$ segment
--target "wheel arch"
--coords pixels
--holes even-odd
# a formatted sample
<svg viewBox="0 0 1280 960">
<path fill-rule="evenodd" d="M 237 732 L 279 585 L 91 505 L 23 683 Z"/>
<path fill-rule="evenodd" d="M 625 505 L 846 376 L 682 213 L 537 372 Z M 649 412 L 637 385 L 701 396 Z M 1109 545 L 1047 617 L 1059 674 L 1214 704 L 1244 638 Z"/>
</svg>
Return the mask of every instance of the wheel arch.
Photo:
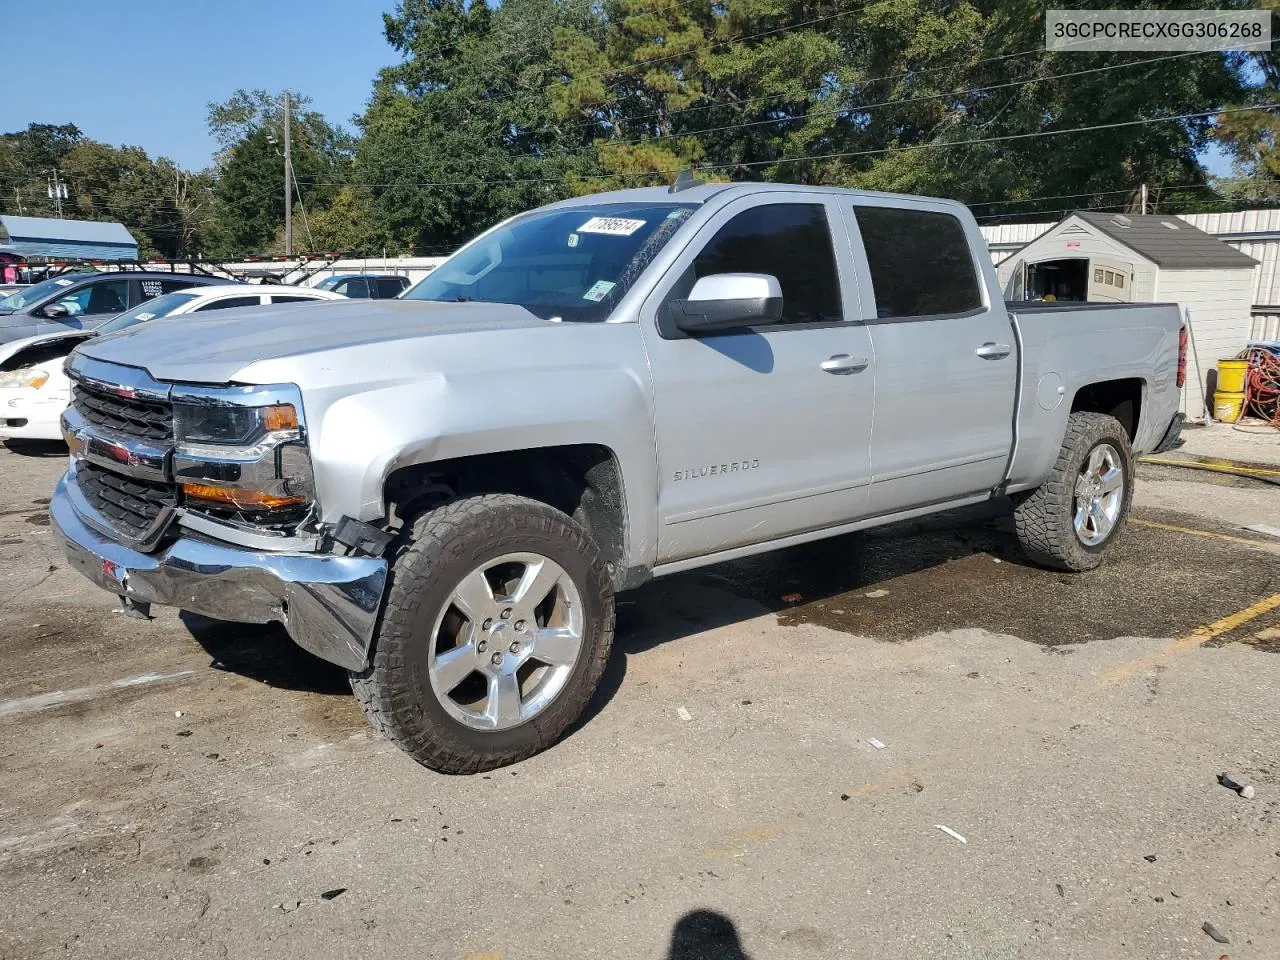
<svg viewBox="0 0 1280 960">
<path fill-rule="evenodd" d="M 389 520 L 406 523 L 421 512 L 460 496 L 506 493 L 535 499 L 575 518 L 592 536 L 608 564 L 616 589 L 623 589 L 646 578 L 644 571 L 627 566 L 631 536 L 621 461 L 615 451 L 602 443 L 566 444 L 468 455 L 401 467 L 390 472 L 382 489 Z"/>
</svg>

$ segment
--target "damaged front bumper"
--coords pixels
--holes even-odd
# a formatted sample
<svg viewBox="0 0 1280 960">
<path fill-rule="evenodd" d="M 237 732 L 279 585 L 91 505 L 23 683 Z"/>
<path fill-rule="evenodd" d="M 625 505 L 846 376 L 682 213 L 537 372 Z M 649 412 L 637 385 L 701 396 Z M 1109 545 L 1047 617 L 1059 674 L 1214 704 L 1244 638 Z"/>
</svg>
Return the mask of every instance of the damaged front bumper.
<svg viewBox="0 0 1280 960">
<path fill-rule="evenodd" d="M 383 558 L 263 551 L 227 545 L 187 533 L 155 552 L 145 553 L 129 548 L 100 532 L 104 524 L 93 524 L 90 506 L 75 503 L 77 492 L 66 476 L 60 479 L 50 505 L 53 528 L 71 565 L 93 582 L 132 603 L 173 606 L 213 618 L 250 623 L 280 622 L 298 645 L 321 658 L 354 672 L 365 670 L 387 576 L 388 564 Z"/>
</svg>

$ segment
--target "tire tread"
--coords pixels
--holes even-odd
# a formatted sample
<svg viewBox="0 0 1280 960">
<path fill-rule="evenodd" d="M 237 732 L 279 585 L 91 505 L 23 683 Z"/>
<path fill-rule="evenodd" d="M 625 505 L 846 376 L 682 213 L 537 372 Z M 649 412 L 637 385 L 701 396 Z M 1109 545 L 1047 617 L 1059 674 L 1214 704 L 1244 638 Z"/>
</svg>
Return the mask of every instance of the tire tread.
<svg viewBox="0 0 1280 960">
<path fill-rule="evenodd" d="M 1015 531 L 1025 553 L 1036 563 L 1050 568 L 1077 572 L 1095 568 L 1102 562 L 1104 551 L 1118 539 L 1128 513 L 1132 495 L 1132 456 L 1127 433 L 1118 420 L 1107 414 L 1081 411 L 1070 414 L 1063 443 L 1046 480 L 1038 487 L 1016 499 L 1014 515 Z M 1077 538 L 1072 521 L 1075 481 L 1084 456 L 1102 441 L 1110 443 L 1119 450 L 1124 461 L 1125 492 L 1117 527 L 1098 548 L 1088 548 Z"/>
<path fill-rule="evenodd" d="M 389 588 L 371 665 L 364 673 L 350 675 L 351 689 L 374 728 L 420 763 L 439 772 L 459 774 L 475 773 L 518 762 L 548 747 L 557 740 L 588 705 L 608 661 L 614 633 L 615 619 L 611 582 L 597 546 L 579 523 L 544 503 L 509 494 L 491 494 L 457 499 L 417 516 L 396 548 Z M 405 655 L 406 647 L 415 642 L 412 626 L 419 618 L 425 579 L 430 577 L 434 565 L 474 537 L 483 536 L 498 544 L 513 537 L 509 521 L 514 512 L 532 519 L 541 532 L 563 540 L 588 559 L 592 583 L 578 586 L 595 591 L 605 609 L 596 643 L 584 637 L 584 654 L 589 656 L 584 682 L 570 682 L 559 699 L 526 725 L 538 734 L 523 745 L 481 751 L 459 748 L 456 739 L 425 718 L 418 697 L 432 694 L 414 689 Z"/>
</svg>

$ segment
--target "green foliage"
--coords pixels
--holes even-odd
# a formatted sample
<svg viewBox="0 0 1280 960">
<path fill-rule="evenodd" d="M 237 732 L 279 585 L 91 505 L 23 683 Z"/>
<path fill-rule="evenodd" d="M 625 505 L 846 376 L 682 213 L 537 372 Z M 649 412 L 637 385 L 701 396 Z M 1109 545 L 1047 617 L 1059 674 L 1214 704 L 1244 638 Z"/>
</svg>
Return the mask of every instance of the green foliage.
<svg viewBox="0 0 1280 960">
<path fill-rule="evenodd" d="M 210 253 L 223 258 L 277 251 L 276 234 L 284 218 L 283 95 L 275 96 L 261 90 L 238 90 L 226 101 L 209 105 L 208 117 L 210 130 L 222 149 L 217 158 L 218 168 L 214 191 L 216 222 L 210 233 Z M 303 211 L 320 210 L 335 198 L 348 173 L 353 143 L 351 136 L 328 123 L 319 113 L 308 109 L 309 99 L 292 93 L 291 149 L 295 186 L 291 202 L 295 218 L 294 249 L 301 252 L 310 248 Z"/>
<path fill-rule="evenodd" d="M 56 208 L 48 193 L 48 179 L 56 168 L 69 193 L 63 204 L 64 218 L 124 222 L 138 242 L 141 258 L 194 256 L 209 218 L 211 180 L 206 175 L 187 173 L 165 158 L 152 160 L 141 147 L 115 147 L 85 138 L 74 125 L 33 124 L 25 131 L 0 135 L 0 211 L 45 217 L 54 217 Z"/>
<path fill-rule="evenodd" d="M 1057 217 L 1070 208 L 1124 206 L 1145 182 L 1160 210 L 1222 209 L 1224 201 L 1280 201 L 1280 116 L 1238 112 L 1142 125 L 1133 121 L 1280 102 L 1280 62 L 1275 54 L 1051 53 L 1044 50 L 1044 0 L 506 0 L 399 0 L 383 22 L 396 62 L 379 72 L 355 137 L 330 124 L 300 96 L 293 97 L 294 249 L 372 254 L 442 253 L 506 216 L 556 199 L 600 190 L 670 182 L 680 168 L 695 167 L 704 179 L 789 181 L 946 196 L 973 204 L 979 216 Z M 0 209 L 14 211 L 16 186 L 32 213 L 46 214 L 47 171 L 62 168 L 72 188 L 72 215 L 124 221 L 150 251 L 232 257 L 281 251 L 284 212 L 281 96 L 243 89 L 209 108 L 209 127 L 220 148 L 215 169 L 194 175 L 136 149 L 89 142 L 74 125 L 40 125 L 0 137 Z M 1236 177 L 1210 185 L 1200 157 L 1215 143 L 1235 158 Z M 1138 8 L 1195 7 L 1189 0 L 1138 0 Z M 1280 0 L 1256 0 L 1272 10 Z"/>
<path fill-rule="evenodd" d="M 569 194 L 565 181 L 595 169 L 587 131 L 564 123 L 544 91 L 559 80 L 554 58 L 561 31 L 587 26 L 594 16 L 587 0 L 509 0 L 494 10 L 478 0 L 468 5 L 459 0 L 404 0 L 385 20 L 388 40 L 405 60 L 382 71 L 375 82 L 371 104 L 361 122 L 363 136 L 356 149 L 353 180 L 370 185 L 374 212 L 396 248 L 428 255 L 450 247 L 505 216 Z"/>
</svg>

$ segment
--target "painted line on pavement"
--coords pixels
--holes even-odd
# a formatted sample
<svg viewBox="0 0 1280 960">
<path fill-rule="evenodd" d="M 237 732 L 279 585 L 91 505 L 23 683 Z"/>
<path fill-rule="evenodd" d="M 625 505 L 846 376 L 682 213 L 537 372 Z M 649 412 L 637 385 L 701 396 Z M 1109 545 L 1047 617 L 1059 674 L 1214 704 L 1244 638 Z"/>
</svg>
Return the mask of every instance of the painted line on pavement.
<svg viewBox="0 0 1280 960">
<path fill-rule="evenodd" d="M 1144 671 L 1169 658 L 1192 650 L 1261 616 L 1280 607 L 1280 593 L 1275 593 L 1248 607 L 1197 628 L 1189 634 L 1171 641 L 1162 648 L 1131 661 L 1100 676 L 1097 684 L 1105 686 L 1113 685 L 1137 673 Z"/>
<path fill-rule="evenodd" d="M 1280 550 L 1280 546 L 1263 541 L 1209 531 L 1129 517 L 1128 523 L 1141 527 L 1150 528 L 1236 543 L 1266 551 L 1276 552 Z"/>
<path fill-rule="evenodd" d="M 102 684 L 63 691 L 56 691 L 0 701 L 0 718 L 51 709 L 68 704 L 87 701 L 124 689 L 182 681 L 194 675 L 194 669 L 167 674 L 151 673 L 122 678 Z"/>
</svg>

